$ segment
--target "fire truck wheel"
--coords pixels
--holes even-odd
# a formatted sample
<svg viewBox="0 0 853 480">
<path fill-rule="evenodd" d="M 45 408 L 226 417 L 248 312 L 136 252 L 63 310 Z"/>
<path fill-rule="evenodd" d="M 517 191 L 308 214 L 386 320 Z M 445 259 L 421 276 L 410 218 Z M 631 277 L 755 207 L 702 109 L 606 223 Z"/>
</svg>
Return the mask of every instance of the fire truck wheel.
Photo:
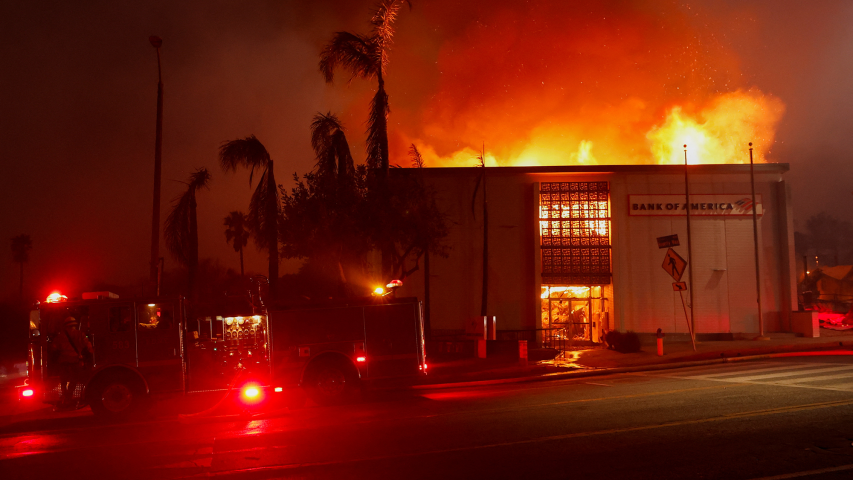
<svg viewBox="0 0 853 480">
<path fill-rule="evenodd" d="M 90 401 L 91 408 L 96 415 L 113 418 L 121 418 L 126 417 L 133 413 L 139 407 L 142 394 L 142 390 L 138 384 L 139 382 L 125 376 L 111 376 L 102 380 L 94 390 L 93 397 Z"/>
<path fill-rule="evenodd" d="M 325 360 L 313 365 L 307 373 L 306 380 L 307 393 L 313 401 L 321 405 L 328 405 L 340 403 L 352 399 L 358 388 L 358 379 L 353 367 L 347 365 L 342 361 Z"/>
</svg>

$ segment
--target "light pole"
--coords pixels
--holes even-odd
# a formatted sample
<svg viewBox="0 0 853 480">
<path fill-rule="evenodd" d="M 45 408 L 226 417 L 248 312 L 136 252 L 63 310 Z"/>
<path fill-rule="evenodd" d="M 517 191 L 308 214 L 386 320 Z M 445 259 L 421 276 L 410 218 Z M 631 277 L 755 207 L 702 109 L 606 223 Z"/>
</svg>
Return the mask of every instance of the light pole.
<svg viewBox="0 0 853 480">
<path fill-rule="evenodd" d="M 154 180 L 152 226 L 151 241 L 150 272 L 150 282 L 155 291 L 159 296 L 159 236 L 160 216 L 161 162 L 162 132 L 163 86 L 161 73 L 160 50 L 162 43 L 162 39 L 156 36 L 150 36 L 149 40 L 152 46 L 156 49 L 158 65 L 158 85 L 155 142 L 154 169 Z"/>
<path fill-rule="evenodd" d="M 695 352 L 695 339 L 696 333 L 694 310 L 694 289 L 692 255 L 691 220 L 690 213 L 691 209 L 689 191 L 688 163 L 687 156 L 687 145 L 684 143 L 685 188 L 686 206 L 687 240 L 688 252 L 687 264 L 689 269 L 689 288 L 690 310 L 690 320 L 691 338 L 693 342 L 693 348 Z"/>
<path fill-rule="evenodd" d="M 753 151 L 753 144 L 749 141 L 750 170 L 751 180 L 752 204 L 754 244 L 755 270 L 756 272 L 756 287 L 758 314 L 759 335 L 755 340 L 770 340 L 764 335 L 764 331 L 761 306 L 760 281 L 759 256 L 758 239 L 757 214 L 757 208 L 755 190 Z"/>
</svg>

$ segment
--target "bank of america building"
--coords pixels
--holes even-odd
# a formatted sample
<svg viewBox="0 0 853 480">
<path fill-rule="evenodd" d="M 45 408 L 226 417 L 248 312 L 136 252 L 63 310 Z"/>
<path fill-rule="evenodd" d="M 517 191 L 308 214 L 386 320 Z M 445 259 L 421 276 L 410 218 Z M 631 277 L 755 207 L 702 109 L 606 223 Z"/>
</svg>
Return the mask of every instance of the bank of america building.
<svg viewBox="0 0 853 480">
<path fill-rule="evenodd" d="M 759 330 L 756 280 L 759 276 L 764 332 L 791 332 L 791 314 L 796 308 L 793 231 L 790 189 L 784 179 L 788 164 L 771 163 L 755 165 L 755 201 L 753 205 L 749 165 L 692 165 L 688 167 L 689 203 L 685 194 L 685 167 L 677 165 L 636 165 L 486 168 L 485 178 L 488 219 L 488 315 L 497 317 L 497 330 L 547 332 L 561 329 L 574 339 L 597 342 L 604 329 L 653 333 L 659 328 L 668 334 L 687 334 L 691 295 L 693 300 L 692 318 L 697 334 L 718 334 L 735 338 L 755 336 Z M 482 168 L 428 168 L 421 171 L 427 184 L 433 188 L 450 226 L 448 258 L 429 258 L 429 319 L 433 334 L 460 333 L 480 315 L 483 267 L 483 186 L 477 187 Z M 425 267 L 408 278 L 403 293 L 424 297 Z M 753 207 L 757 214 L 758 261 L 760 275 L 756 275 Z M 688 207 L 690 234 L 688 245 Z"/>
</svg>

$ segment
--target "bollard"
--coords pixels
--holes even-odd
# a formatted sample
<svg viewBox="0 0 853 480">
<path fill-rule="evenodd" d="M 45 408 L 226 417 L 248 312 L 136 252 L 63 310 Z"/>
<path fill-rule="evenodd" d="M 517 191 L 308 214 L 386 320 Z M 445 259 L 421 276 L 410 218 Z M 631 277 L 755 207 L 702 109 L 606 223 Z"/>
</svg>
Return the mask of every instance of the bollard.
<svg viewBox="0 0 853 480">
<path fill-rule="evenodd" d="M 527 340 L 518 340 L 519 352 L 519 365 L 527 367 L 528 363 L 528 357 Z"/>
<path fill-rule="evenodd" d="M 662 329 L 658 327 L 656 336 L 657 340 L 657 355 L 659 356 L 663 356 L 663 338 L 665 335 L 662 331 Z"/>
</svg>

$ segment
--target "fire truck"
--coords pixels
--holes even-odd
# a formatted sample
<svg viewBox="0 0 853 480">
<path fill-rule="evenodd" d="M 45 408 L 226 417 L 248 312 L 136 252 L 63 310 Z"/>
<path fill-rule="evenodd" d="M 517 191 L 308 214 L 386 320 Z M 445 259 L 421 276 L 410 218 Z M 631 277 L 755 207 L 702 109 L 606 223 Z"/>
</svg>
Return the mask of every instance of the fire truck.
<svg viewBox="0 0 853 480">
<path fill-rule="evenodd" d="M 328 303 L 264 306 L 249 302 L 247 306 L 221 315 L 193 315 L 191 305 L 182 297 L 168 297 L 123 299 L 109 292 L 91 292 L 70 300 L 55 293 L 30 314 L 30 341 L 29 376 L 25 385 L 19 388 L 19 398 L 55 403 L 60 401 L 59 366 L 55 356 L 57 338 L 65 333 L 65 319 L 72 316 L 93 346 L 93 357 L 85 360 L 72 395 L 77 406 L 89 405 L 95 414 L 111 417 L 125 417 L 136 411 L 147 398 L 161 394 L 232 391 L 251 404 L 275 394 L 293 392 L 299 386 L 319 405 L 349 400 L 363 385 L 379 380 L 427 374 L 421 304 L 416 298 L 381 296 Z"/>
</svg>

